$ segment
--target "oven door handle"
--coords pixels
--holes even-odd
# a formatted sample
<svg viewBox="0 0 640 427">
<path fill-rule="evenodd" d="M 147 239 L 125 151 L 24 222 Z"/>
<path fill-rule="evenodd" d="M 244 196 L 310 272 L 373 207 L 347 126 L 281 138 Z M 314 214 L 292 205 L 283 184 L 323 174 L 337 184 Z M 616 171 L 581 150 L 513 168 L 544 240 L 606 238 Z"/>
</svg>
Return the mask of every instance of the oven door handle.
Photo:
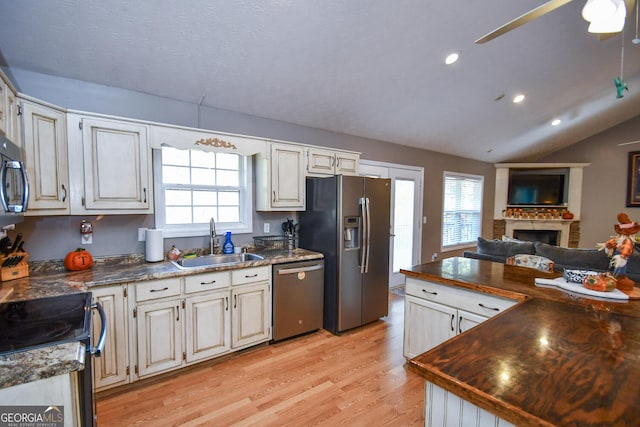
<svg viewBox="0 0 640 427">
<path fill-rule="evenodd" d="M 92 304 L 91 308 L 97 310 L 99 314 L 101 321 L 101 330 L 99 339 L 97 345 L 94 347 L 90 347 L 90 353 L 96 357 L 100 357 L 104 349 L 106 339 L 107 329 L 107 321 L 105 312 L 102 305 L 98 302 Z"/>
</svg>

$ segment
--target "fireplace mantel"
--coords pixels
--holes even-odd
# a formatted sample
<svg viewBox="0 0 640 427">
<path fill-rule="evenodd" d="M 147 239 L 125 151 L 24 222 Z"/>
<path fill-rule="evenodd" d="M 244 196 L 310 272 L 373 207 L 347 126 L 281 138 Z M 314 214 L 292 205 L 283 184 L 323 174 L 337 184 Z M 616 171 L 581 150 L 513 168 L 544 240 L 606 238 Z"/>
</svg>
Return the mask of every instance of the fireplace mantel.
<svg viewBox="0 0 640 427">
<path fill-rule="evenodd" d="M 568 220 L 556 219 L 552 220 L 536 219 L 521 219 L 503 218 L 506 224 L 505 235 L 512 237 L 514 230 L 546 230 L 559 231 L 559 246 L 564 247 L 569 247 L 569 242 L 570 228 L 574 220 Z"/>
</svg>

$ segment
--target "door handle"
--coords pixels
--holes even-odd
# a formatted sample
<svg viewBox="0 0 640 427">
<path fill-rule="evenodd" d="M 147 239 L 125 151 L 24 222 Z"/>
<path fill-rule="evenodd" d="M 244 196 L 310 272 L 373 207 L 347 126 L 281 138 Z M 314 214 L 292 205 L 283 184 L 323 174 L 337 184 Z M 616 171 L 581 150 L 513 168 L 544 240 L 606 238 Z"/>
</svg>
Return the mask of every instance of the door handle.
<svg viewBox="0 0 640 427">
<path fill-rule="evenodd" d="M 106 339 L 107 327 L 107 323 L 106 314 L 102 306 L 99 302 L 97 302 L 93 304 L 92 303 L 91 308 L 97 310 L 99 314 L 101 323 L 101 331 L 99 339 L 97 345 L 94 347 L 90 347 L 90 353 L 96 357 L 100 357 L 104 349 Z"/>
</svg>

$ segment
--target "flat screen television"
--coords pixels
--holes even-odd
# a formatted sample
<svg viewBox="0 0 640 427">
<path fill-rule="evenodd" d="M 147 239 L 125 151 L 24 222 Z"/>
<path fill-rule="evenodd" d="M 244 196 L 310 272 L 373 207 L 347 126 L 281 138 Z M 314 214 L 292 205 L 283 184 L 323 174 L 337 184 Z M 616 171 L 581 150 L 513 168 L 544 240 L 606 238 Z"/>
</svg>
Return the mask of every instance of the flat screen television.
<svg viewBox="0 0 640 427">
<path fill-rule="evenodd" d="M 510 176 L 509 181 L 508 197 L 507 204 L 512 205 L 559 206 L 565 204 L 564 194 L 565 192 L 565 174 L 559 174 L 517 173 Z"/>
</svg>

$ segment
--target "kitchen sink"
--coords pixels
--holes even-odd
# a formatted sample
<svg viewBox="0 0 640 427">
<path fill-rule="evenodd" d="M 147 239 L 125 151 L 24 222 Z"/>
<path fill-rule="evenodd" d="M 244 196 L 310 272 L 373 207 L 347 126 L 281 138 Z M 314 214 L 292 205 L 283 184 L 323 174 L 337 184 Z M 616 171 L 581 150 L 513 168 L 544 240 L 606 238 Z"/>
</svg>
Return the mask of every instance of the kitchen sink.
<svg viewBox="0 0 640 427">
<path fill-rule="evenodd" d="M 209 266 L 219 266 L 237 264 L 244 262 L 265 259 L 262 256 L 251 253 L 242 253 L 240 254 L 222 254 L 208 255 L 191 258 L 181 258 L 175 261 L 170 261 L 179 268 L 189 268 Z"/>
</svg>

